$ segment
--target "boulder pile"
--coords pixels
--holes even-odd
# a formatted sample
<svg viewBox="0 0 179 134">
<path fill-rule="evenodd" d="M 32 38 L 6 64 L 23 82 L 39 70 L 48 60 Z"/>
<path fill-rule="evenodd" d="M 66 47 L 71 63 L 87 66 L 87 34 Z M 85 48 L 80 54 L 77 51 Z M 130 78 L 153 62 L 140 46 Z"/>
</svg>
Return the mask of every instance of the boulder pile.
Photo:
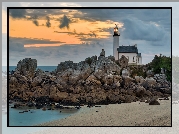
<svg viewBox="0 0 179 134">
<path fill-rule="evenodd" d="M 105 57 L 105 52 L 103 49 L 99 57 L 95 56 L 86 58 L 85 60 L 78 63 L 74 63 L 71 61 L 61 62 L 57 67 L 56 71 L 47 73 L 42 70 L 38 69 L 36 71 L 37 65 L 36 60 L 28 59 L 27 58 L 23 60 L 18 63 L 17 68 L 14 73 L 9 75 L 9 100 L 17 100 L 25 102 L 28 104 L 36 104 L 36 106 L 41 107 L 48 104 L 49 105 L 55 102 L 66 105 L 101 104 L 129 103 L 137 101 L 146 102 L 149 103 L 151 99 L 154 103 L 150 103 L 159 105 L 153 98 L 160 97 L 166 97 L 170 96 L 171 92 L 171 86 L 170 82 L 166 81 L 164 74 L 157 74 L 152 77 L 148 77 L 144 78 L 141 76 L 135 76 L 135 78 L 131 78 L 129 73 L 124 67 L 123 72 L 121 67 L 115 61 L 113 56 Z M 123 67 L 128 65 L 126 63 Z M 123 58 L 126 62 L 126 60 L 123 56 Z M 122 72 L 122 75 L 119 74 Z"/>
</svg>

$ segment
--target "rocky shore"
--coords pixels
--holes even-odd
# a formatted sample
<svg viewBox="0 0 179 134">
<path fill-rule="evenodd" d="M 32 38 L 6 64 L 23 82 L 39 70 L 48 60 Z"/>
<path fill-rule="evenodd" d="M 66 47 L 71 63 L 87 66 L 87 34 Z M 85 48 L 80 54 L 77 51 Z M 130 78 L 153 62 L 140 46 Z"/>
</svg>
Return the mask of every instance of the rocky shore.
<svg viewBox="0 0 179 134">
<path fill-rule="evenodd" d="M 54 71 L 50 72 L 38 69 L 36 71 L 37 65 L 37 60 L 29 58 L 26 58 L 18 62 L 17 67 L 15 71 L 10 72 L 9 77 L 9 99 L 14 102 L 16 102 L 15 107 L 24 106 L 42 108 L 48 106 L 53 106 L 57 107 L 61 105 L 65 105 L 76 106 L 88 105 L 90 107 L 96 105 L 101 105 L 116 104 L 136 102 L 136 101 L 145 102 L 149 105 L 160 105 L 160 102 L 157 101 L 158 98 L 164 98 L 166 101 L 171 94 L 171 82 L 167 81 L 164 73 L 156 74 L 153 73 L 152 70 L 147 70 L 147 66 L 144 65 L 139 67 L 134 67 L 128 66 L 128 60 L 123 56 L 119 61 L 115 61 L 113 56 L 105 57 L 105 52 L 103 49 L 99 57 L 95 56 L 89 57 L 82 61 L 78 63 L 74 63 L 70 61 L 61 62 Z M 142 70 L 142 74 L 146 74 L 146 78 L 133 73 L 134 69 L 138 69 Z"/>
</svg>

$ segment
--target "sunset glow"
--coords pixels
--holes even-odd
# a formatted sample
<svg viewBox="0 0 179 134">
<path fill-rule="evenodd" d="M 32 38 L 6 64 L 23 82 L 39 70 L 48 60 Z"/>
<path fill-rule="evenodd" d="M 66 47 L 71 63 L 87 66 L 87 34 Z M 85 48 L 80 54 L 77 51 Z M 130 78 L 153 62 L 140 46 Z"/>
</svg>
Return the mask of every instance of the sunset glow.
<svg viewBox="0 0 179 134">
<path fill-rule="evenodd" d="M 84 20 L 80 18 L 73 18 L 74 13 L 70 13 L 67 17 L 69 17 L 69 19 L 75 21 L 71 23 L 70 24 L 69 28 L 65 27 L 63 28 L 59 28 L 60 23 L 59 22 L 60 18 L 64 16 L 62 15 L 50 15 L 50 21 L 51 27 L 49 27 L 49 28 L 45 26 L 47 21 L 45 17 L 38 18 L 38 26 L 34 24 L 34 20 L 30 20 L 28 15 L 27 19 L 21 18 L 23 19 L 15 19 L 11 17 L 9 22 L 10 32 L 9 30 L 10 37 L 27 38 L 33 39 L 33 38 L 41 40 L 41 39 L 45 40 L 49 40 L 62 42 L 68 44 L 82 44 L 82 42 L 87 42 L 84 40 L 93 39 L 103 39 L 107 38 L 111 35 L 110 30 L 112 30 L 114 26 L 114 24 L 118 24 L 119 29 L 120 28 L 124 25 L 123 24 L 118 22 L 114 22 L 110 20 L 102 21 L 97 21 L 93 22 Z M 62 44 L 41 44 L 35 43 L 33 44 L 24 44 L 24 47 L 28 48 L 29 47 L 48 47 L 59 46 Z M 65 13 L 69 12 L 67 11 L 69 10 L 61 10 Z M 82 14 L 82 11 L 77 13 Z M 106 31 L 102 30 L 104 29 L 108 30 Z M 92 41 L 86 41 L 89 43 Z M 76 12 L 78 11 L 73 10 Z"/>
<path fill-rule="evenodd" d="M 27 44 L 23 46 L 26 48 L 31 47 L 49 47 L 60 46 L 64 44 Z"/>
</svg>

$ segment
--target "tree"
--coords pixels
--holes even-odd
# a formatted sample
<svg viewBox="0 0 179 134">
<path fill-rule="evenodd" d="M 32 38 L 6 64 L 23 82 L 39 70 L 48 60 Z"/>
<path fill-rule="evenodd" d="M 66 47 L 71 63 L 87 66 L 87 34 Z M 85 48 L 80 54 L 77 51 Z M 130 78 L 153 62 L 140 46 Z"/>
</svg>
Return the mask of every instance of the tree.
<svg viewBox="0 0 179 134">
<path fill-rule="evenodd" d="M 167 77 L 167 80 L 171 81 L 172 78 L 171 77 L 172 73 L 171 70 L 172 72 L 171 67 L 172 64 L 171 57 L 162 56 L 162 54 L 160 54 L 160 56 L 155 55 L 155 56 L 151 63 L 149 63 L 149 67 L 152 68 L 153 68 L 153 72 L 156 74 L 162 73 L 161 72 L 161 68 L 162 68 L 166 71 L 164 72 Z"/>
</svg>

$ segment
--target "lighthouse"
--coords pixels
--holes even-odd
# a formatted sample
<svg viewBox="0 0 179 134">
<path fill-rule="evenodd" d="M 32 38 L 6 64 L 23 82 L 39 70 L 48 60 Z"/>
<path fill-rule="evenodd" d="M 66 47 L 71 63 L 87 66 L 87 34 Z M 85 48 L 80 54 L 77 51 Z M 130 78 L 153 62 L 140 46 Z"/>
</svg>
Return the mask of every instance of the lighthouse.
<svg viewBox="0 0 179 134">
<path fill-rule="evenodd" d="M 115 58 L 115 60 L 118 60 L 119 59 L 118 54 L 118 50 L 117 50 L 119 47 L 119 39 L 120 33 L 118 32 L 118 28 L 116 24 L 115 23 L 116 27 L 114 28 L 113 41 L 113 55 Z"/>
</svg>

